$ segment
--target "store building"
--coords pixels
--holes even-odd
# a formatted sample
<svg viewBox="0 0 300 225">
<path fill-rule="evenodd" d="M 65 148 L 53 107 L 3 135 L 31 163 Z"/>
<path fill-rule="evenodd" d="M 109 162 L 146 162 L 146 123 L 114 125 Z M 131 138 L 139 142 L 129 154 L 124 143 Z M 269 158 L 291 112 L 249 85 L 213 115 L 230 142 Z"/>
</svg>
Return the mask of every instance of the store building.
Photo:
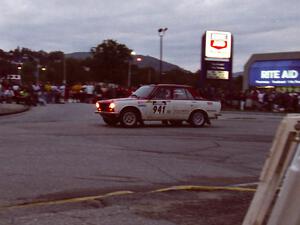
<svg viewBox="0 0 300 225">
<path fill-rule="evenodd" d="M 252 55 L 245 65 L 244 69 L 243 90 L 248 89 L 252 87 L 261 88 L 273 88 L 280 91 L 295 91 L 300 92 L 300 52 L 283 52 L 281 53 L 274 53 L 256 54 Z"/>
</svg>

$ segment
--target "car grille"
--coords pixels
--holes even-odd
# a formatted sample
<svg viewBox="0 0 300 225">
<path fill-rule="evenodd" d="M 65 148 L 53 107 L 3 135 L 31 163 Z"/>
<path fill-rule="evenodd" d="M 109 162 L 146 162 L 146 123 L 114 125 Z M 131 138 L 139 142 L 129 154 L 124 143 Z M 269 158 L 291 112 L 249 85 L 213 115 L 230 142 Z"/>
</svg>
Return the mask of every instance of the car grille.
<svg viewBox="0 0 300 225">
<path fill-rule="evenodd" d="M 109 107 L 110 103 L 100 103 L 100 105 L 101 111 L 106 112 L 110 111 L 109 110 Z"/>
</svg>

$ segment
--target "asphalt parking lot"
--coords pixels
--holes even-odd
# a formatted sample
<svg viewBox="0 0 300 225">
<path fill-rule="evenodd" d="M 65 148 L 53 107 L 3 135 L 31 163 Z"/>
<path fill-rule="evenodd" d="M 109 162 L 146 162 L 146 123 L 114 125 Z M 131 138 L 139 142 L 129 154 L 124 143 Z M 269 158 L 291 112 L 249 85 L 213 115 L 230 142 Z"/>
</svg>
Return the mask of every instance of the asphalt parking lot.
<svg viewBox="0 0 300 225">
<path fill-rule="evenodd" d="M 86 104 L 66 104 L 64 105 L 48 105 L 44 107 L 34 107 L 23 113 L 1 117 L 1 162 L 2 168 L 0 176 L 2 190 L 0 192 L 0 224 L 116 224 L 146 224 L 171 225 L 210 224 L 215 225 L 240 224 L 250 203 L 257 180 L 277 127 L 283 115 L 256 113 L 224 112 L 220 119 L 213 122 L 211 127 L 195 129 L 188 126 L 178 127 L 164 127 L 159 124 L 149 124 L 142 128 L 129 129 L 107 127 L 98 116 L 93 114 L 93 106 Z"/>
</svg>

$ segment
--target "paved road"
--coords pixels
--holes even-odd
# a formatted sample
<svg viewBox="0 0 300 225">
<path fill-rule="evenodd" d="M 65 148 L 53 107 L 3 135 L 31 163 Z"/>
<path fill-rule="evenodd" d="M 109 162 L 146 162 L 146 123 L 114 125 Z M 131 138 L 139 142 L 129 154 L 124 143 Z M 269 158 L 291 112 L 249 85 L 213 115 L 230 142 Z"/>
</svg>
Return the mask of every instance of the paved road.
<svg viewBox="0 0 300 225">
<path fill-rule="evenodd" d="M 198 129 L 187 126 L 179 127 L 164 127 L 157 123 L 148 123 L 145 127 L 133 129 L 106 126 L 98 115 L 95 115 L 93 105 L 83 104 L 54 104 L 43 107 L 35 107 L 31 110 L 22 114 L 0 117 L 1 128 L 0 133 L 0 206 L 11 205 L 40 200 L 50 200 L 95 195 L 122 190 L 129 190 L 141 193 L 175 185 L 225 185 L 252 182 L 256 181 L 281 117 L 273 115 L 259 115 L 226 113 L 218 121 L 212 121 L 212 126 Z M 120 210 L 119 214 L 130 219 L 127 224 L 174 224 L 165 221 L 154 223 L 152 219 L 148 221 L 135 215 L 127 216 L 121 213 L 122 209 L 118 208 L 112 211 Z M 77 224 L 69 218 L 60 220 L 58 212 L 54 218 L 62 224 Z M 10 222 L 15 224 L 11 217 L 0 214 L 0 224 Z M 17 218 L 27 218 L 28 224 L 34 224 L 29 212 Z M 98 211 L 97 216 L 91 211 L 84 212 L 93 214 L 95 221 L 102 214 Z M 55 219 L 47 214 L 41 214 L 47 218 Z M 75 213 L 83 214 L 82 209 Z M 109 224 L 118 224 L 115 216 L 116 221 Z"/>
</svg>

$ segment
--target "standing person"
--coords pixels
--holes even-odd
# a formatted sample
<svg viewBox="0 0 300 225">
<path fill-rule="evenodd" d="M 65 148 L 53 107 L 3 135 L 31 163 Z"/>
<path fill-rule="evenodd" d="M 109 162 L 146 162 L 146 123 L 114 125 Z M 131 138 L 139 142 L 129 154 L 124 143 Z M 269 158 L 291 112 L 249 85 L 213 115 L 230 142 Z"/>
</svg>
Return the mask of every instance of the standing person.
<svg viewBox="0 0 300 225">
<path fill-rule="evenodd" d="M 101 89 L 101 88 L 100 84 L 96 84 L 98 85 L 95 85 L 94 96 L 93 104 L 94 103 L 97 101 L 102 99 L 103 93 Z"/>
<path fill-rule="evenodd" d="M 52 97 L 53 95 L 52 99 L 55 100 L 52 102 L 56 103 L 59 103 L 60 93 L 58 86 L 55 84 L 54 83 L 51 87 Z"/>
<path fill-rule="evenodd" d="M 75 102 L 80 102 L 81 96 L 82 87 L 81 83 L 77 83 L 75 84 L 71 87 L 71 89 L 73 98 Z"/>
<path fill-rule="evenodd" d="M 47 103 L 52 103 L 53 97 L 51 84 L 48 82 L 44 85 L 45 96 L 46 94 L 46 99 Z"/>
<path fill-rule="evenodd" d="M 267 111 L 272 111 L 274 107 L 274 102 L 276 94 L 274 90 L 273 91 L 269 91 L 267 101 Z"/>
<path fill-rule="evenodd" d="M 59 103 L 65 103 L 65 93 L 66 85 L 65 84 L 61 84 L 58 88 L 59 94 Z"/>
<path fill-rule="evenodd" d="M 69 85 L 65 84 L 64 98 L 64 102 L 66 103 L 69 102 L 70 93 L 70 89 Z"/>
<path fill-rule="evenodd" d="M 263 110 L 264 104 L 264 99 L 265 101 L 264 95 L 265 97 L 265 92 L 261 90 L 257 92 L 259 93 L 257 95 L 258 103 L 258 108 L 259 110 Z"/>
<path fill-rule="evenodd" d="M 38 102 L 39 95 L 41 95 L 40 91 L 41 93 L 41 90 L 40 85 L 35 82 L 31 85 L 32 95 L 32 101 L 36 103 L 36 105 L 39 101 Z"/>
<path fill-rule="evenodd" d="M 4 90 L 3 97 L 4 95 L 4 99 L 6 103 L 11 103 L 14 98 L 14 93 L 12 89 L 12 87 L 7 88 L 9 89 Z"/>
<path fill-rule="evenodd" d="M 259 94 L 258 90 L 255 89 L 251 91 L 252 108 L 255 109 L 257 109 L 259 105 L 258 98 L 258 92 Z"/>
<path fill-rule="evenodd" d="M 245 107 L 246 97 L 246 93 L 242 91 L 241 90 L 239 96 L 240 106 L 240 110 L 243 111 L 244 111 Z"/>
<path fill-rule="evenodd" d="M 291 99 L 292 97 L 291 102 L 291 106 L 292 106 L 291 108 L 292 112 L 297 113 L 298 111 L 298 94 L 294 92 L 295 93 L 292 93 Z"/>
<path fill-rule="evenodd" d="M 4 102 L 3 101 L 3 93 L 2 82 L 0 82 L 0 103 Z"/>
<path fill-rule="evenodd" d="M 92 103 L 92 102 L 94 98 L 95 85 L 92 83 L 87 83 L 85 86 L 85 91 L 86 95 L 85 100 L 87 103 Z"/>
</svg>

